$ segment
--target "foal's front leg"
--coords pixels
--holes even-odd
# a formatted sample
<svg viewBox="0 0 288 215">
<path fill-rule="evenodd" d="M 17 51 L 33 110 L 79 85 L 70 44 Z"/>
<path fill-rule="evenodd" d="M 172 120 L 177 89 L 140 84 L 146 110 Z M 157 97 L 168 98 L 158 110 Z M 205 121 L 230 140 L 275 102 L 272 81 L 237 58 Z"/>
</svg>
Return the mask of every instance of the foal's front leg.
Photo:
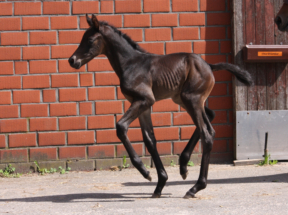
<svg viewBox="0 0 288 215">
<path fill-rule="evenodd" d="M 138 171 L 142 174 L 144 178 L 148 179 L 150 181 L 152 180 L 150 175 L 139 156 L 138 156 L 133 148 L 129 139 L 127 135 L 129 125 L 143 112 L 149 108 L 153 105 L 154 101 L 153 99 L 145 99 L 143 100 L 139 100 L 133 101 L 130 107 L 116 125 L 117 133 L 118 138 L 121 140 L 129 156 L 134 167 L 138 169 Z"/>
</svg>

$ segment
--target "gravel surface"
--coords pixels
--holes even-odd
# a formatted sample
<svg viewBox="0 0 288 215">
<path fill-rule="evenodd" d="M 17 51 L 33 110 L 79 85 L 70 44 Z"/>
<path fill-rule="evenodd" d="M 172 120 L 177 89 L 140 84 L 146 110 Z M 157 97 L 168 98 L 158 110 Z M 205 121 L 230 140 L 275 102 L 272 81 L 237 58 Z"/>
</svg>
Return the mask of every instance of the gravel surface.
<svg viewBox="0 0 288 215">
<path fill-rule="evenodd" d="M 166 167 L 169 179 L 160 199 L 151 199 L 150 197 L 155 188 L 157 176 L 154 168 L 150 169 L 153 181 L 149 182 L 145 179 L 134 169 L 127 169 L 119 171 L 73 172 L 63 175 L 57 173 L 41 176 L 36 174 L 24 175 L 19 178 L 0 178 L 0 214 L 17 214 L 42 215 L 51 214 L 72 215 L 77 214 L 81 215 L 92 214 L 177 214 L 242 214 L 262 214 L 288 214 L 288 164 L 284 163 L 271 166 L 243 166 L 237 167 L 230 165 L 210 165 L 209 172 L 208 186 L 204 191 L 200 191 L 195 198 L 187 200 L 182 198 L 197 180 L 199 173 L 200 166 L 189 167 L 189 176 L 184 182 L 179 174 L 179 167 Z"/>
</svg>

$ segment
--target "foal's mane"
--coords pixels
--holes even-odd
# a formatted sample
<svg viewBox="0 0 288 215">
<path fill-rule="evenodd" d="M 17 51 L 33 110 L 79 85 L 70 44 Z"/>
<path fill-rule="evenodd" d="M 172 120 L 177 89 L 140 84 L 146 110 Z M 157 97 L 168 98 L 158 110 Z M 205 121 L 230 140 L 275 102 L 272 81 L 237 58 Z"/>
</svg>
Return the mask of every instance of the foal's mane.
<svg viewBox="0 0 288 215">
<path fill-rule="evenodd" d="M 102 21 L 99 21 L 100 25 L 108 26 L 113 29 L 113 31 L 123 38 L 127 41 L 129 45 L 131 45 L 134 49 L 143 53 L 145 53 L 147 52 L 143 49 L 134 41 L 126 34 L 122 32 L 115 27 L 111 25 L 106 22 Z"/>
</svg>

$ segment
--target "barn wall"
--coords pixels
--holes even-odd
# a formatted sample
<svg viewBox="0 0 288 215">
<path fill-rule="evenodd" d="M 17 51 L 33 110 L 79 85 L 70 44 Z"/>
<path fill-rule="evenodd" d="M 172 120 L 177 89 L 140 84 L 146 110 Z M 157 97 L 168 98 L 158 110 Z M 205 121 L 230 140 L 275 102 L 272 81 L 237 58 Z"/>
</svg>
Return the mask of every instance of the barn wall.
<svg viewBox="0 0 288 215">
<path fill-rule="evenodd" d="M 175 52 L 194 52 L 210 63 L 231 61 L 231 25 L 230 0 L 165 0 L 67 1 L 6 1 L 0 3 L 0 119 L 0 163 L 26 163 L 28 167 L 34 160 L 53 163 L 80 160 L 79 165 L 73 165 L 77 169 L 93 169 L 96 163 L 97 168 L 107 167 L 105 161 L 118 164 L 126 153 L 123 146 L 116 136 L 115 124 L 129 106 L 120 91 L 118 79 L 105 56 L 97 57 L 79 70 L 71 69 L 67 60 L 77 47 L 87 26 L 85 18 L 86 13 L 98 15 L 98 20 L 104 20 L 122 30 L 149 52 L 159 54 L 167 54 Z M 155 103 L 152 116 L 160 156 L 166 156 L 168 165 L 173 158 L 176 163 L 178 158 L 172 156 L 180 154 L 195 128 L 192 121 L 186 112 L 169 100 L 165 100 Z M 216 117 L 213 123 L 216 133 L 216 137 L 211 161 L 232 161 L 233 116 L 231 75 L 225 71 L 215 72 L 216 84 L 207 102 L 208 106 L 216 112 Z M 128 135 L 137 153 L 149 164 L 150 158 L 144 147 L 138 120 L 131 124 Z M 193 157 L 196 162 L 201 156 L 201 144 L 197 145 Z"/>
</svg>

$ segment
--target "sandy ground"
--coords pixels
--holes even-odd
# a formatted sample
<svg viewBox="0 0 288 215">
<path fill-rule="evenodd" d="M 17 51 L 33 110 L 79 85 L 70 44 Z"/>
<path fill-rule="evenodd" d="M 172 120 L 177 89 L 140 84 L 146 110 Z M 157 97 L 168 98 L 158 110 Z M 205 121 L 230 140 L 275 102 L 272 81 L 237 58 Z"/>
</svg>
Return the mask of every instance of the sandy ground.
<svg viewBox="0 0 288 215">
<path fill-rule="evenodd" d="M 157 174 L 154 168 L 150 169 L 153 181 L 149 182 L 145 179 L 134 169 L 127 169 L 119 171 L 73 172 L 63 175 L 58 173 L 42 176 L 35 174 L 25 175 L 19 178 L 0 178 L 0 214 L 18 214 L 41 215 L 51 214 L 72 215 L 77 214 L 81 215 L 92 214 L 168 214 L 241 214 L 263 214 L 288 214 L 288 162 L 271 166 L 247 166 L 237 167 L 230 165 L 210 165 L 208 185 L 206 189 L 198 193 L 196 198 L 187 200 L 182 198 L 197 180 L 200 166 L 189 167 L 189 175 L 185 182 L 180 176 L 178 167 L 166 167 L 169 178 L 161 199 L 151 199 L 150 197 L 156 185 Z"/>
</svg>

